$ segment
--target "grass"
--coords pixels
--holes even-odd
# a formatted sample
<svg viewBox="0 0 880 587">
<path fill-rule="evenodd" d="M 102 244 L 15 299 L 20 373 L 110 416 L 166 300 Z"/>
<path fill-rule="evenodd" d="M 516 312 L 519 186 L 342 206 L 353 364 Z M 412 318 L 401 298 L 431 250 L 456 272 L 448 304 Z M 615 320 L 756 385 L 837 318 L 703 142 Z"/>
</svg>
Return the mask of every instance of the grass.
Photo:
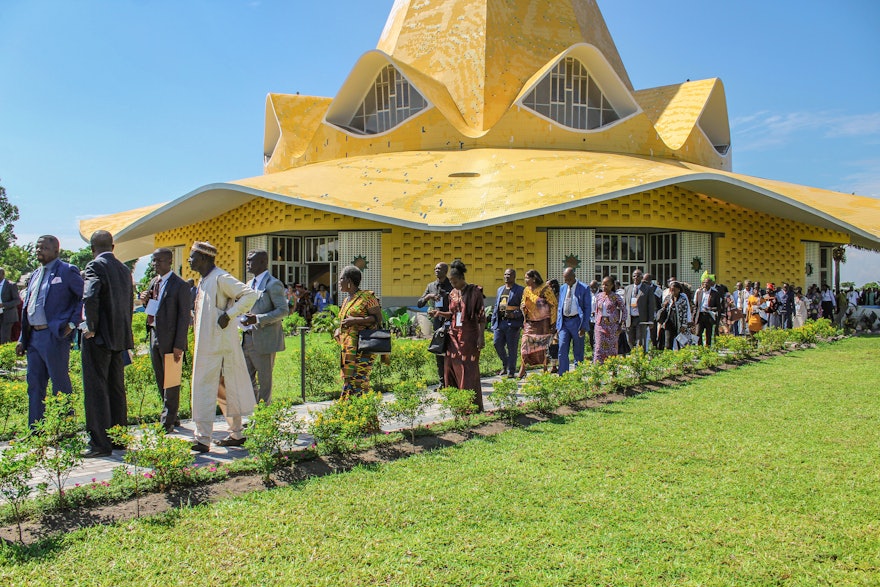
<svg viewBox="0 0 880 587">
<path fill-rule="evenodd" d="M 864 585 L 880 583 L 880 473 L 875 465 L 880 443 L 880 406 L 875 385 L 880 339 L 858 338 L 778 357 L 608 407 L 385 465 L 310 480 L 293 487 L 258 493 L 153 519 L 86 529 L 30 547 L 0 547 L 0 584 L 173 584 L 195 580 L 201 584 L 388 585 Z"/>
</svg>

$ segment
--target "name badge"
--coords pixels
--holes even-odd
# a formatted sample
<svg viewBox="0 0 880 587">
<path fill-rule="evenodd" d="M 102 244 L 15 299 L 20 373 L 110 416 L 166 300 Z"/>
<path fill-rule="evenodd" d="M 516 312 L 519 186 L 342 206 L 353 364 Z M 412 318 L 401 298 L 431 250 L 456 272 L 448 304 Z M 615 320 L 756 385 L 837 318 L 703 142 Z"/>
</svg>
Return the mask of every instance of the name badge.
<svg viewBox="0 0 880 587">
<path fill-rule="evenodd" d="M 456 313 L 455 321 L 456 319 L 456 326 L 460 327 L 461 325 L 462 327 L 462 319 L 463 315 L 461 311 L 460 311 Z"/>
</svg>

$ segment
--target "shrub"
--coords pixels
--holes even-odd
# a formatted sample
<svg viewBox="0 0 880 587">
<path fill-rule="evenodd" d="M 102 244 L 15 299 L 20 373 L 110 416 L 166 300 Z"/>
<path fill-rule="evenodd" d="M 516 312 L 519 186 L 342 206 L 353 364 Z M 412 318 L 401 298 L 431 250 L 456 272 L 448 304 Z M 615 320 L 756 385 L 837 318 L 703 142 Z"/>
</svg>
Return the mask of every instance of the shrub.
<svg viewBox="0 0 880 587">
<path fill-rule="evenodd" d="M 413 322 L 411 317 L 404 308 L 404 312 L 390 317 L 388 321 L 391 330 L 400 336 L 410 336 Z"/>
<path fill-rule="evenodd" d="M 649 355 L 645 353 L 644 347 L 636 346 L 626 358 L 630 371 L 633 384 L 640 384 L 649 381 L 653 378 L 654 366 Z"/>
<path fill-rule="evenodd" d="M 758 350 L 761 352 L 772 352 L 780 350 L 784 347 L 785 343 L 789 338 L 788 330 L 783 329 L 771 328 L 759 331 L 755 334 L 755 338 L 758 342 Z"/>
<path fill-rule="evenodd" d="M 301 430 L 301 424 L 292 407 L 292 400 L 277 400 L 267 405 L 261 401 L 256 407 L 249 421 L 245 431 L 246 440 L 244 445 L 250 454 L 256 458 L 258 469 L 262 472 L 264 483 L 268 484 L 273 470 L 277 467 L 279 458 L 285 449 L 291 447 L 295 442 Z"/>
<path fill-rule="evenodd" d="M 19 381 L 11 381 L 4 379 L 0 379 L 0 421 L 2 421 L 2 428 L 0 428 L 0 436 L 5 436 L 10 418 L 14 415 L 24 415 L 27 413 L 28 403 L 27 386 L 25 382 Z"/>
<path fill-rule="evenodd" d="M 83 460 L 82 452 L 86 447 L 85 441 L 80 437 L 74 407 L 82 404 L 82 396 L 74 393 L 68 394 L 47 394 L 45 401 L 45 412 L 43 418 L 35 423 L 34 430 L 28 441 L 37 453 L 37 467 L 45 472 L 57 491 L 59 509 L 64 509 L 66 504 L 63 491 L 64 483 L 71 473 Z"/>
<path fill-rule="evenodd" d="M 21 524 L 22 520 L 22 506 L 29 497 L 31 489 L 28 483 L 37 460 L 37 456 L 25 442 L 21 444 L 12 444 L 4 450 L 0 451 L 0 494 L 12 509 L 14 519 L 18 527 L 19 541 L 23 543 L 23 537 Z"/>
<path fill-rule="evenodd" d="M 494 349 L 493 342 L 494 338 L 491 330 L 487 330 L 484 334 L 485 345 L 481 352 L 479 364 L 481 376 L 491 376 L 497 374 L 502 366 L 497 354 Z"/>
<path fill-rule="evenodd" d="M 299 328 L 308 326 L 307 320 L 301 316 L 297 312 L 293 312 L 283 319 L 282 324 L 284 331 L 289 334 L 295 334 Z"/>
<path fill-rule="evenodd" d="M 145 312 L 135 312 L 132 316 L 132 329 L 133 339 L 136 345 L 139 343 L 148 343 L 149 341 L 146 323 L 147 316 Z"/>
<path fill-rule="evenodd" d="M 156 412 L 159 395 L 150 355 L 134 355 L 131 363 L 124 368 L 124 379 L 129 411 L 129 421 L 142 422 L 144 415 L 144 406 L 148 397 L 152 397 L 153 401 L 149 402 L 150 412 Z"/>
<path fill-rule="evenodd" d="M 325 454 L 332 452 L 348 452 L 358 448 L 360 440 L 367 434 L 375 434 L 379 429 L 378 415 L 383 396 L 376 392 L 369 392 L 361 396 L 344 397 L 333 403 L 321 412 L 309 413 L 315 417 L 308 427 L 309 432 L 315 439 L 319 454 Z"/>
<path fill-rule="evenodd" d="M 753 350 L 751 342 L 747 337 L 728 335 L 719 335 L 715 340 L 715 348 L 720 352 L 726 352 L 726 355 L 733 361 L 742 360 L 750 356 Z"/>
<path fill-rule="evenodd" d="M 514 423 L 520 401 L 519 393 L 519 386 L 517 380 L 510 378 L 503 378 L 493 383 L 493 390 L 488 397 L 496 407 L 509 418 L 511 424 Z"/>
<path fill-rule="evenodd" d="M 394 401 L 382 404 L 382 416 L 392 420 L 400 420 L 406 423 L 410 431 L 411 441 L 414 445 L 416 421 L 423 416 L 432 402 L 429 396 L 429 391 L 425 385 L 424 381 L 401 381 L 393 387 Z"/>
<path fill-rule="evenodd" d="M 389 370 L 397 375 L 399 381 L 420 380 L 423 376 L 424 369 L 432 358 L 432 354 L 427 351 L 428 341 L 424 340 L 412 340 L 402 341 L 394 340 L 390 360 Z"/>
<path fill-rule="evenodd" d="M 117 425 L 108 432 L 115 442 L 125 445 L 127 450 L 123 460 L 127 463 L 133 465 L 136 469 L 142 467 L 152 469 L 152 476 L 161 492 L 184 479 L 184 470 L 193 464 L 195 458 L 190 449 L 190 443 L 183 439 L 166 435 L 164 427 L 159 423 L 139 425 L 138 434 L 131 430 Z"/>
<path fill-rule="evenodd" d="M 317 333 L 333 333 L 339 326 L 340 322 L 339 317 L 340 307 L 335 305 L 329 305 L 322 311 L 316 314 L 312 317 L 311 330 Z"/>
<path fill-rule="evenodd" d="M 539 373 L 531 376 L 527 379 L 522 389 L 524 395 L 534 400 L 536 409 L 543 412 L 550 412 L 560 404 L 559 383 L 559 376 L 549 373 Z"/>
<path fill-rule="evenodd" d="M 16 353 L 17 342 L 10 342 L 0 346 L 0 370 L 5 371 L 8 377 L 12 377 L 16 376 L 16 370 L 17 362 L 19 358 Z"/>
<path fill-rule="evenodd" d="M 444 387 L 437 390 L 441 397 L 439 404 L 453 416 L 456 425 L 460 427 L 468 427 L 470 416 L 476 412 L 477 407 L 474 402 L 475 392 L 469 389 L 460 389 L 456 387 Z"/>
</svg>

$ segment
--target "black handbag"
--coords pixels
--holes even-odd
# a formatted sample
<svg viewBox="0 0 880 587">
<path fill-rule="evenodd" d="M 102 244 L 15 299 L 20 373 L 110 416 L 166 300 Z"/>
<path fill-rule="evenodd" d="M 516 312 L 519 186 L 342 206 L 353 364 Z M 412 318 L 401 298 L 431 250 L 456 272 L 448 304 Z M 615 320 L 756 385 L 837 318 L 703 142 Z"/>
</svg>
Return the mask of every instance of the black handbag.
<svg viewBox="0 0 880 587">
<path fill-rule="evenodd" d="M 441 355 L 445 354 L 447 345 L 448 326 L 446 324 L 436 329 L 433 334 L 431 341 L 428 347 L 428 351 L 434 354 Z"/>
<path fill-rule="evenodd" d="M 358 332 L 358 352 L 362 353 L 381 354 L 387 354 L 391 353 L 392 344 L 390 331 L 381 329 L 365 329 Z"/>
</svg>

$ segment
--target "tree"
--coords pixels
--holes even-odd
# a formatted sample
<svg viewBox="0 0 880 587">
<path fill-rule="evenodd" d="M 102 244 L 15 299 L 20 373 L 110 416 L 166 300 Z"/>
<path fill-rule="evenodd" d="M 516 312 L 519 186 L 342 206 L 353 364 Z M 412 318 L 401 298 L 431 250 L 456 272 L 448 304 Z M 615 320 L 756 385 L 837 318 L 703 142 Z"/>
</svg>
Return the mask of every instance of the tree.
<svg viewBox="0 0 880 587">
<path fill-rule="evenodd" d="M 0 184 L 0 252 L 5 251 L 16 239 L 14 232 L 14 222 L 20 218 L 18 207 L 8 201 L 5 188 Z"/>
<path fill-rule="evenodd" d="M 23 274 L 32 272 L 39 264 L 36 258 L 33 243 L 28 243 L 22 246 L 13 244 L 9 246 L 0 253 L 0 263 L 6 271 L 6 278 L 16 283 Z"/>
<path fill-rule="evenodd" d="M 86 245 L 77 251 L 73 251 L 62 249 L 59 253 L 59 258 L 64 261 L 76 266 L 83 270 L 88 263 L 94 258 L 91 250 L 90 245 Z"/>
</svg>

